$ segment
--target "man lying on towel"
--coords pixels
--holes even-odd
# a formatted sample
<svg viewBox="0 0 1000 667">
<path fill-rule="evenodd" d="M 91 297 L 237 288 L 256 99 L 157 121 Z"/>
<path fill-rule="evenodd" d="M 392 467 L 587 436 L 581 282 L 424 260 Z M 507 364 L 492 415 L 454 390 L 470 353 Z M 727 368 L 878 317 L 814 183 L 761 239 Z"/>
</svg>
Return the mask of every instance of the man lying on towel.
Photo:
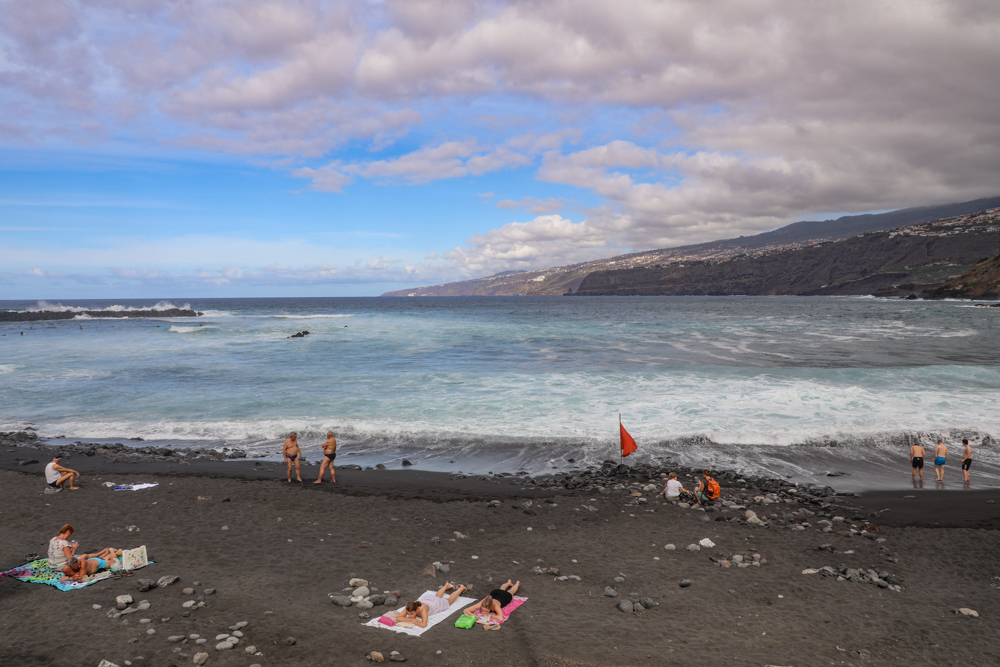
<svg viewBox="0 0 1000 667">
<path fill-rule="evenodd" d="M 411 623 L 416 626 L 423 628 L 427 627 L 428 616 L 447 610 L 450 606 L 467 588 L 463 585 L 457 588 L 452 583 L 447 583 L 435 593 L 427 592 L 416 601 L 409 602 L 404 609 L 399 613 L 395 619 L 397 623 Z M 449 588 L 455 589 L 447 598 L 443 597 Z"/>
<path fill-rule="evenodd" d="M 103 569 L 120 569 L 119 559 L 122 553 L 120 549 L 107 548 L 96 554 L 86 554 L 69 558 L 66 564 L 62 569 L 63 574 L 61 581 L 80 581 L 86 576 L 92 575 Z"/>
</svg>

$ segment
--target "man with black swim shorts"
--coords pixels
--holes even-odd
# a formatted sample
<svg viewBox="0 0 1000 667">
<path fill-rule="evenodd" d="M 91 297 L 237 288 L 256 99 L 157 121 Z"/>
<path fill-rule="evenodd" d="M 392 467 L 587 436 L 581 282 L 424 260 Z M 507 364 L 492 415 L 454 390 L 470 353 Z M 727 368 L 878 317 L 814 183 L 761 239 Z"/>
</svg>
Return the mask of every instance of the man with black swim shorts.
<svg viewBox="0 0 1000 667">
<path fill-rule="evenodd" d="M 967 439 L 963 439 L 962 441 L 964 448 L 962 463 L 961 468 L 963 472 L 965 482 L 969 483 L 969 471 L 972 461 L 972 451 Z"/>
<path fill-rule="evenodd" d="M 923 468 L 925 452 L 923 447 L 918 442 L 917 444 L 912 445 L 910 451 L 913 471 L 912 475 L 914 480 L 917 480 L 918 469 L 920 482 L 923 478 Z"/>
<path fill-rule="evenodd" d="M 336 456 L 337 442 L 335 437 L 333 431 L 328 431 L 326 441 L 323 445 L 323 451 L 324 455 L 321 462 L 321 466 L 318 479 L 314 484 L 320 484 L 323 478 L 324 470 L 329 469 L 331 482 L 335 483 L 334 463 Z"/>
<path fill-rule="evenodd" d="M 291 483 L 291 470 L 293 462 L 295 467 L 297 481 L 302 482 L 300 474 L 300 462 L 301 452 L 297 440 L 297 434 L 293 431 L 283 445 L 283 457 L 285 458 L 287 471 L 287 481 Z"/>
</svg>

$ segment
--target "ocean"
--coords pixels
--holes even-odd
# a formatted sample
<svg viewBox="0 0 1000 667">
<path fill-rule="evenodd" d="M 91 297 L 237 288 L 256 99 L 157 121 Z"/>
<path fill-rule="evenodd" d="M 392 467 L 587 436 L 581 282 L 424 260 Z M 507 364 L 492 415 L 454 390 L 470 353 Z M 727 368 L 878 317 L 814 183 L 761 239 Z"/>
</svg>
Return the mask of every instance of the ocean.
<svg viewBox="0 0 1000 667">
<path fill-rule="evenodd" d="M 618 414 L 640 448 L 630 459 L 724 468 L 846 488 L 909 484 L 908 446 L 918 440 L 929 447 L 940 436 L 953 448 L 949 475 L 956 484 L 961 437 L 973 443 L 977 485 L 999 485 L 1000 310 L 958 301 L 933 302 L 843 297 L 709 297 L 471 298 L 338 298 L 184 299 L 154 300 L 0 302 L 0 309 L 144 309 L 188 306 L 205 313 L 202 318 L 96 319 L 0 324 L 0 431 L 34 427 L 42 437 L 65 441 L 229 448 L 276 459 L 286 433 L 297 430 L 308 458 L 315 460 L 327 429 L 336 431 L 340 445 L 338 462 L 399 467 L 405 457 L 417 468 L 468 473 L 569 470 L 618 458 Z M 307 338 L 287 338 L 306 329 Z"/>
</svg>

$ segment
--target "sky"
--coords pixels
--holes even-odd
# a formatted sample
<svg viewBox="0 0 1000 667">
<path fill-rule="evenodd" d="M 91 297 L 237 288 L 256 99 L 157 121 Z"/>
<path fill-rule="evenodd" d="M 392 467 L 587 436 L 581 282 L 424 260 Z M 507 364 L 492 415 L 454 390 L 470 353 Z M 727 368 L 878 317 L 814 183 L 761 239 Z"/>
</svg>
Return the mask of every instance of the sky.
<svg viewBox="0 0 1000 667">
<path fill-rule="evenodd" d="M 937 1 L 607 0 L 485 1 L 447 0 L 0 0 L 0 299 L 377 295 L 384 291 L 584 261 L 629 252 L 756 233 L 797 221 L 1000 195 L 1000 4 L 995 0 Z"/>
</svg>

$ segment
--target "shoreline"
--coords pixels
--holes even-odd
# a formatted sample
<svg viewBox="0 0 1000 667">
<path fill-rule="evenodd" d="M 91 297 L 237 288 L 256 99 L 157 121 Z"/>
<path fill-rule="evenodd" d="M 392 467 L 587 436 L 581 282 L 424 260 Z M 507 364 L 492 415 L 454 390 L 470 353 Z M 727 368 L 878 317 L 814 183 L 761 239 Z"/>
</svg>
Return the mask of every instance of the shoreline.
<svg viewBox="0 0 1000 667">
<path fill-rule="evenodd" d="M 19 613 L 0 614 L 0 662 L 29 666 L 97 665 L 102 659 L 135 666 L 190 665 L 196 651 L 207 650 L 209 666 L 370 665 L 369 653 L 398 651 L 412 665 L 467 666 L 489 653 L 492 664 L 540 667 L 703 664 L 705 654 L 723 666 L 805 665 L 990 664 L 998 651 L 989 629 L 1000 615 L 1000 602 L 994 593 L 995 555 L 1000 545 L 1000 490 L 922 492 L 874 491 L 852 496 L 770 480 L 723 481 L 723 498 L 707 512 L 666 502 L 654 494 L 648 468 L 607 469 L 606 484 L 537 486 L 515 476 L 471 477 L 415 470 L 337 470 L 337 484 L 312 485 L 318 466 L 303 466 L 303 484 L 284 482 L 284 467 L 253 460 L 118 460 L 78 454 L 64 464 L 83 473 L 81 490 L 46 494 L 40 448 L 0 446 L 0 570 L 21 565 L 27 552 L 43 553 L 54 530 L 69 521 L 85 550 L 145 545 L 154 564 L 122 580 L 108 580 L 71 592 L 0 577 L 2 606 Z M 455 629 L 453 616 L 418 639 L 362 625 L 390 608 L 365 611 L 330 604 L 353 577 L 365 578 L 376 591 L 400 591 L 399 605 L 447 582 L 472 583 L 476 600 L 507 578 L 519 579 L 528 601 L 496 632 Z M 241 643 L 227 652 L 196 646 L 189 635 L 212 638 L 245 621 Z M 116 618 L 115 598 L 123 593 L 150 602 L 149 610 Z M 176 584 L 139 593 L 137 579 L 180 576 Z M 651 597 L 652 607 L 637 614 L 619 611 L 619 602 Z M 111 491 L 103 483 L 157 482 L 158 486 L 138 491 Z M 978 611 L 979 619 L 952 613 L 960 606 Z M 203 601 L 206 607 L 186 610 L 186 600 Z M 802 573 L 832 567 L 835 576 Z M 28 455 L 40 463 L 18 465 Z M 765 522 L 750 522 L 748 509 Z M 693 548 L 707 538 L 714 546 Z M 244 653 L 251 644 L 261 656 Z"/>
</svg>

